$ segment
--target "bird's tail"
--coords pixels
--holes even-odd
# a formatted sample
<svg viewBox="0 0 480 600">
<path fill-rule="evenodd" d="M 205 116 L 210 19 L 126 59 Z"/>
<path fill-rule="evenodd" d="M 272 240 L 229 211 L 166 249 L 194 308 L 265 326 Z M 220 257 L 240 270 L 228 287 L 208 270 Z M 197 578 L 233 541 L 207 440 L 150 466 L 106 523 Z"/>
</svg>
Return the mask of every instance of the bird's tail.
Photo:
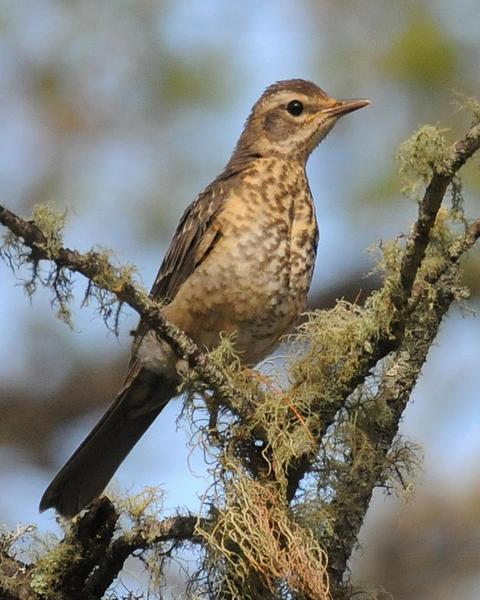
<svg viewBox="0 0 480 600">
<path fill-rule="evenodd" d="M 40 502 L 40 512 L 53 507 L 63 516 L 72 517 L 84 508 L 95 498 L 100 495 L 122 462 L 171 398 L 175 395 L 176 383 L 140 367 L 133 377 L 129 377 L 124 388 L 104 415 L 49 485 Z"/>
</svg>

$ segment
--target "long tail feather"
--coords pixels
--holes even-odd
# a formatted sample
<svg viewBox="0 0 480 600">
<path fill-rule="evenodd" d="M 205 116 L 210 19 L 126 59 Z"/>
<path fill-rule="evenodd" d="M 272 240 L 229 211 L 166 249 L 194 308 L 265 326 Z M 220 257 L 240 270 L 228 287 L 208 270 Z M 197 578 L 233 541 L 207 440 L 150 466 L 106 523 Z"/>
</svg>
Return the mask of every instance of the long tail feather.
<svg viewBox="0 0 480 600">
<path fill-rule="evenodd" d="M 175 393 L 176 385 L 164 377 L 140 368 L 136 374 L 119 394 L 108 410 L 49 485 L 40 502 L 40 512 L 53 507 L 63 516 L 72 517 L 85 507 L 95 498 L 100 495 L 122 462 Z"/>
</svg>

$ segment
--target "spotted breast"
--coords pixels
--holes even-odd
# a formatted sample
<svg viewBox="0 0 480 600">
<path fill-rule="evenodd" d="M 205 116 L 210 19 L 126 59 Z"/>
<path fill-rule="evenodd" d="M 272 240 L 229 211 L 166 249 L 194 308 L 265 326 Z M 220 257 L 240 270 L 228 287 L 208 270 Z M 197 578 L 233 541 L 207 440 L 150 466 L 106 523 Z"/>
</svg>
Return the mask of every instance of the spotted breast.
<svg viewBox="0 0 480 600">
<path fill-rule="evenodd" d="M 220 332 L 234 334 L 236 347 L 246 364 L 254 364 L 266 356 L 276 344 L 281 336 L 288 332 L 305 306 L 315 259 L 318 235 L 313 202 L 303 165 L 276 158 L 268 158 L 251 162 L 248 167 L 228 182 L 228 193 L 211 226 L 220 235 L 212 250 L 189 278 L 179 289 L 173 301 L 165 309 L 165 315 L 185 331 L 200 345 L 211 348 L 218 343 Z M 217 192 L 224 192 L 219 186 Z"/>
</svg>

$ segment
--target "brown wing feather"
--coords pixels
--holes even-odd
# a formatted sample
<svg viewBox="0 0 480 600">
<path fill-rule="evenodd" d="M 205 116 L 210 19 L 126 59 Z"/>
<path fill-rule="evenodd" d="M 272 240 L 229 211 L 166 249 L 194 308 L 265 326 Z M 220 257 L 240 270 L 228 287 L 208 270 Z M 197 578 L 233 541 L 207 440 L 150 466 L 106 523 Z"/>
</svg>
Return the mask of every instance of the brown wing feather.
<svg viewBox="0 0 480 600">
<path fill-rule="evenodd" d="M 214 246 L 222 235 L 215 218 L 226 199 L 224 188 L 215 181 L 186 209 L 180 221 L 169 248 L 165 256 L 150 292 L 151 296 L 161 301 L 168 303 L 172 301 L 181 285 L 212 250 Z M 135 355 L 141 340 L 148 330 L 148 327 L 141 319 L 134 334 L 135 340 L 132 350 L 132 356 L 127 371 L 125 385 L 129 385 L 138 373 L 140 367 L 137 363 Z"/>
<path fill-rule="evenodd" d="M 223 190 L 212 186 L 204 191 L 187 209 L 181 219 L 169 248 L 162 263 L 150 293 L 155 298 L 169 302 L 174 298 L 181 285 L 202 261 L 206 255 L 212 250 L 212 243 L 218 241 L 220 233 L 215 223 L 215 218 L 224 200 Z"/>
<path fill-rule="evenodd" d="M 207 187 L 185 211 L 180 221 L 150 292 L 152 297 L 168 302 L 172 301 L 181 285 L 195 269 L 209 254 L 222 235 L 215 218 L 235 186 L 233 182 L 242 171 L 245 165 L 237 166 L 229 163 L 221 174 Z"/>
</svg>

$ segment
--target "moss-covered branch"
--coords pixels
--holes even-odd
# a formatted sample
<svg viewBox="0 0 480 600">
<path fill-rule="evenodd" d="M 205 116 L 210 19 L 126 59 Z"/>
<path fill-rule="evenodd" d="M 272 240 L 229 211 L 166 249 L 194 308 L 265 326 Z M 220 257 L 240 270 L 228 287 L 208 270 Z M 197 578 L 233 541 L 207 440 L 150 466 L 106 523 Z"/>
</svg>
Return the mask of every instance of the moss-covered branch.
<svg viewBox="0 0 480 600">
<path fill-rule="evenodd" d="M 358 403 L 355 409 L 355 426 L 365 437 L 363 443 L 369 447 L 370 457 L 369 461 L 355 461 L 353 455 L 349 456 L 350 468 L 344 478 L 337 483 L 336 494 L 331 506 L 335 519 L 326 549 L 329 557 L 329 571 L 332 585 L 337 586 L 337 597 L 342 593 L 349 597 L 349 590 L 340 586 L 351 554 L 358 541 L 358 535 L 366 514 L 375 487 L 388 485 L 392 467 L 398 459 L 394 442 L 398 432 L 401 418 L 442 321 L 451 304 L 464 290 L 459 286 L 457 264 L 459 258 L 473 246 L 480 237 L 480 219 L 470 224 L 463 235 L 458 236 L 450 246 L 447 253 L 448 259 L 435 275 L 425 279 L 433 288 L 421 286 L 415 297 L 400 345 L 382 374 L 379 388 L 373 397 Z M 432 289 L 436 302 L 431 303 Z"/>
<path fill-rule="evenodd" d="M 433 308 L 424 306 L 429 300 L 425 297 L 417 300 L 416 308 L 408 322 L 402 342 L 383 373 L 378 392 L 366 401 L 358 404 L 355 410 L 355 428 L 357 435 L 362 436 L 362 445 L 368 454 L 368 460 L 360 460 L 351 454 L 346 461 L 349 466 L 345 469 L 345 476 L 338 479 L 334 498 L 330 506 L 331 513 L 335 515 L 335 520 L 326 541 L 326 548 L 329 558 L 329 571 L 331 584 L 336 590 L 336 598 L 350 598 L 350 590 L 341 585 L 352 552 L 358 542 L 358 535 L 368 509 L 374 488 L 378 486 L 389 486 L 388 481 L 392 476 L 392 470 L 397 469 L 397 477 L 402 468 L 410 468 L 405 461 L 402 446 L 398 456 L 394 443 L 399 427 L 401 418 L 439 328 L 441 321 L 457 294 L 457 283 L 444 276 L 437 285 L 438 299 Z"/>
<path fill-rule="evenodd" d="M 43 553 L 35 563 L 27 564 L 11 556 L 11 552 L 1 549 L 0 572 L 0 598 L 7 600 L 100 600 L 119 574 L 126 559 L 134 553 L 154 550 L 168 556 L 173 548 L 184 542 L 198 543 L 202 541 L 196 530 L 197 524 L 206 529 L 209 523 L 192 515 L 178 515 L 161 521 L 153 517 L 141 518 L 129 528 L 117 531 L 119 515 L 110 501 L 104 497 L 94 502 L 86 513 L 68 526 L 63 540 L 48 551 Z"/>
<path fill-rule="evenodd" d="M 404 161 L 410 161 L 416 165 L 412 169 L 418 168 L 419 153 L 427 153 L 429 143 L 433 144 L 434 149 L 429 156 L 427 167 L 430 176 L 423 199 L 420 201 L 417 219 L 408 238 L 397 274 L 388 278 L 381 292 L 384 296 L 382 300 L 385 310 L 390 312 L 390 318 L 381 322 L 368 339 L 361 340 L 361 346 L 351 349 L 356 355 L 357 368 L 336 387 L 336 398 L 329 401 L 326 408 L 321 401 L 317 407 L 322 417 L 321 422 L 314 433 L 317 444 L 311 451 L 297 458 L 290 464 L 288 476 L 288 498 L 293 499 L 301 480 L 308 471 L 315 459 L 325 433 L 334 421 L 337 413 L 343 406 L 347 398 L 365 379 L 380 360 L 399 348 L 408 322 L 409 302 L 412 296 L 413 286 L 425 256 L 431 233 L 447 189 L 454 179 L 458 171 L 465 163 L 480 147 L 480 125 L 476 124 L 467 133 L 464 138 L 458 141 L 448 150 L 438 151 L 438 132 L 433 133 L 432 139 L 424 139 L 417 133 L 406 144 Z M 477 239 L 475 232 L 476 224 L 469 234 Z M 451 261 L 455 262 L 459 258 L 451 256 Z M 297 381 L 294 385 L 301 385 L 302 381 Z M 420 176 L 425 177 L 425 172 L 421 172 Z"/>
<path fill-rule="evenodd" d="M 413 285 L 420 266 L 425 256 L 426 249 L 430 238 L 430 234 L 448 186 L 453 182 L 458 171 L 465 163 L 480 147 L 480 125 L 476 124 L 468 131 L 464 138 L 456 142 L 443 159 L 437 157 L 437 162 L 429 165 L 433 172 L 418 210 L 418 216 L 407 242 L 401 266 L 400 277 L 400 288 L 404 304 L 410 297 Z M 416 160 L 414 156 L 409 160 Z"/>
<path fill-rule="evenodd" d="M 178 515 L 159 521 L 153 518 L 141 526 L 122 534 L 111 543 L 97 563 L 85 584 L 85 590 L 87 597 L 92 599 L 101 598 L 110 585 L 120 572 L 126 559 L 140 550 L 144 551 L 165 542 L 172 542 L 167 553 L 171 553 L 174 547 L 182 542 L 197 543 L 202 543 L 202 538 L 196 532 L 197 525 L 207 528 L 208 524 L 206 519 L 200 519 L 192 515 L 183 516 Z"/>
<path fill-rule="evenodd" d="M 133 279 L 131 269 L 113 267 L 105 252 L 90 251 L 84 254 L 63 246 L 54 233 L 43 230 L 37 220 L 27 221 L 0 204 L 0 222 L 18 239 L 23 240 L 23 245 L 31 250 L 31 255 L 23 260 L 32 264 L 35 272 L 40 260 L 49 260 L 57 266 L 56 277 L 60 277 L 63 269 L 79 273 L 86 277 L 90 285 L 110 293 L 121 303 L 125 303 L 135 310 L 150 327 L 163 339 L 168 342 L 179 356 L 184 359 L 206 385 L 216 392 L 218 399 L 229 405 L 236 392 L 230 386 L 218 368 L 214 367 L 207 357 L 189 337 L 165 319 L 161 311 L 161 305 L 147 294 Z"/>
</svg>

